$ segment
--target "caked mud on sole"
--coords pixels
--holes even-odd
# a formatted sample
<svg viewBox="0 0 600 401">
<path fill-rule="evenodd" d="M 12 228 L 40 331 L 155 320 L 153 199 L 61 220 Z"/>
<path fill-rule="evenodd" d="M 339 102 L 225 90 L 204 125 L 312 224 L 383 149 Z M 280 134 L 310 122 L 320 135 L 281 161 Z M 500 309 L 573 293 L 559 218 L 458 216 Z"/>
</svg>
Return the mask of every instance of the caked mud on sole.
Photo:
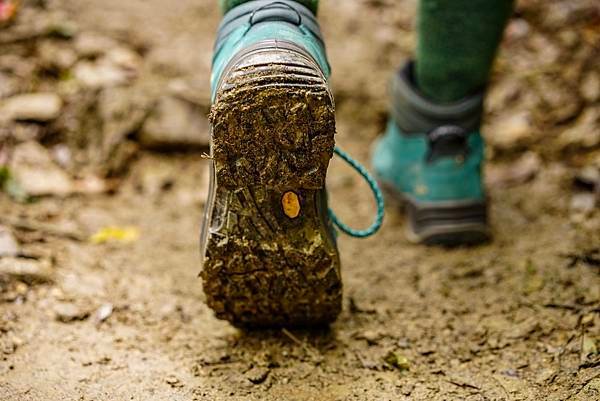
<svg viewBox="0 0 600 401">
<path fill-rule="evenodd" d="M 283 47 L 279 41 L 276 46 L 259 46 L 234 59 L 226 70 L 211 111 L 213 172 L 211 208 L 208 212 L 205 230 L 205 259 L 201 275 L 208 304 L 220 318 L 242 327 L 309 326 L 329 323 L 335 320 L 341 309 L 342 290 L 339 258 L 335 241 L 328 226 L 325 186 L 326 171 L 333 152 L 335 128 L 333 101 L 325 79 L 314 61 L 293 46 Z"/>
</svg>

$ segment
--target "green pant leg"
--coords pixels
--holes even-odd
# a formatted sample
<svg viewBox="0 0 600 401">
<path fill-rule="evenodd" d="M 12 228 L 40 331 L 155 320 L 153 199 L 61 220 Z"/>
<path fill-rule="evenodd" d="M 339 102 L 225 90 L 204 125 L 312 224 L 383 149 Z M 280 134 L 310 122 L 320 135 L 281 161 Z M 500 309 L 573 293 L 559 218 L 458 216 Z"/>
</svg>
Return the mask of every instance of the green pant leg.
<svg viewBox="0 0 600 401">
<path fill-rule="evenodd" d="M 504 29 L 513 9 L 514 0 L 420 0 L 418 15 L 418 38 L 416 64 L 416 79 L 419 89 L 434 101 L 449 102 L 458 100 L 482 88 L 487 84 L 490 72 Z"/>
<path fill-rule="evenodd" d="M 226 12 L 232 8 L 238 5 L 253 0 L 219 0 L 220 5 L 223 12 Z M 318 7 L 319 0 L 296 0 L 297 2 L 302 4 L 309 8 L 312 12 L 316 14 Z"/>
</svg>

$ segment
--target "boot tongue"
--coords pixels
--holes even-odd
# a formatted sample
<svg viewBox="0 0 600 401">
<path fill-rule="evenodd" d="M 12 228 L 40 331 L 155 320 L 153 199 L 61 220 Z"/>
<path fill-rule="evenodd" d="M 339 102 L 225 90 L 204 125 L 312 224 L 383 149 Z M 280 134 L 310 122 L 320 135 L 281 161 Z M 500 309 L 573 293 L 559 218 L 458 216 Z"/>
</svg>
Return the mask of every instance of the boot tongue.
<svg viewBox="0 0 600 401">
<path fill-rule="evenodd" d="M 427 163 L 431 163 L 441 158 L 448 157 L 454 158 L 459 157 L 466 158 L 468 151 L 468 147 L 467 138 L 468 134 L 463 128 L 452 125 L 444 125 L 431 130 L 426 134 L 427 138 L 429 151 L 426 156 Z"/>
</svg>

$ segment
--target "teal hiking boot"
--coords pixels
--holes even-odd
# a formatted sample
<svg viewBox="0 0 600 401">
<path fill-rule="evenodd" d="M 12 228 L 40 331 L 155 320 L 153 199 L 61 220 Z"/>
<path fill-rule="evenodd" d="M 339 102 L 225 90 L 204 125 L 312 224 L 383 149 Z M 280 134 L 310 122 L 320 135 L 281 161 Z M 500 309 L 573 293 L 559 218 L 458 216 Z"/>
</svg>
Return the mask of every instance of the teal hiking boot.
<svg viewBox="0 0 600 401">
<path fill-rule="evenodd" d="M 455 245 L 479 243 L 489 238 L 486 198 L 482 182 L 482 164 L 484 156 L 484 143 L 479 131 L 482 113 L 483 95 L 478 94 L 451 104 L 436 104 L 427 99 L 416 90 L 412 73 L 412 64 L 410 63 L 393 77 L 392 90 L 392 113 L 385 134 L 375 145 L 372 160 L 374 170 L 380 182 L 405 201 L 407 215 L 407 237 L 414 242 L 442 245 Z"/>
<path fill-rule="evenodd" d="M 211 182 L 201 237 L 203 264 L 201 275 L 208 304 L 220 318 L 242 327 L 307 326 L 326 324 L 335 320 L 341 309 L 342 289 L 339 257 L 334 229 L 336 222 L 328 211 L 325 187 L 326 170 L 335 148 L 334 102 L 327 81 L 329 70 L 323 41 L 316 18 L 309 9 L 294 1 L 254 0 L 235 7 L 224 16 L 218 32 L 213 59 L 211 125 Z M 382 222 L 381 215 L 369 232 L 353 232 L 340 224 L 341 230 L 367 235 L 375 231 Z"/>
</svg>

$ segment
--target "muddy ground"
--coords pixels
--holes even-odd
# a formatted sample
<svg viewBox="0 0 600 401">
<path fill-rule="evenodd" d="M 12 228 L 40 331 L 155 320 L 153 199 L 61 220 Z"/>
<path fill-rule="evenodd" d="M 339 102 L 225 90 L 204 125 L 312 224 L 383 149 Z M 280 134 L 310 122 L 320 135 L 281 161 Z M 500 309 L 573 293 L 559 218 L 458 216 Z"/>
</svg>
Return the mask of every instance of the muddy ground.
<svg viewBox="0 0 600 401">
<path fill-rule="evenodd" d="M 203 302 L 199 272 L 198 231 L 206 194 L 206 160 L 202 158 L 207 133 L 208 83 L 212 42 L 219 15 L 213 0 L 102 0 L 27 1 L 14 24 L 0 29 L 0 99 L 34 91 L 55 94 L 63 101 L 57 110 L 2 122 L 0 160 L 22 178 L 21 187 L 6 185 L 0 197 L 0 228 L 16 240 L 17 249 L 0 256 L 0 400 L 600 400 L 600 213 L 597 206 L 600 189 L 600 8 L 596 1 L 521 1 L 509 26 L 488 100 L 485 133 L 490 144 L 487 182 L 492 203 L 493 243 L 473 248 L 445 249 L 411 245 L 404 238 L 401 206 L 389 201 L 384 226 L 379 235 L 366 240 L 340 237 L 345 293 L 344 311 L 332 328 L 314 331 L 241 332 L 214 318 Z M 367 164 L 370 145 L 386 123 L 386 79 L 413 51 L 415 1 L 355 0 L 346 2 L 322 1 L 321 19 L 334 72 L 332 80 L 338 112 L 338 144 Z M 351 224 L 366 226 L 374 210 L 368 189 L 351 170 L 335 159 L 328 179 L 333 208 Z M 186 127 L 153 130 L 148 118 L 163 123 L 155 104 L 167 94 L 178 100 L 168 103 L 186 117 Z M 17 153 L 33 158 L 33 176 L 14 160 Z M 54 167 L 35 170 L 46 149 Z M 103 57 L 117 43 L 126 50 Z M 189 125 L 197 136 L 185 137 Z"/>
</svg>

